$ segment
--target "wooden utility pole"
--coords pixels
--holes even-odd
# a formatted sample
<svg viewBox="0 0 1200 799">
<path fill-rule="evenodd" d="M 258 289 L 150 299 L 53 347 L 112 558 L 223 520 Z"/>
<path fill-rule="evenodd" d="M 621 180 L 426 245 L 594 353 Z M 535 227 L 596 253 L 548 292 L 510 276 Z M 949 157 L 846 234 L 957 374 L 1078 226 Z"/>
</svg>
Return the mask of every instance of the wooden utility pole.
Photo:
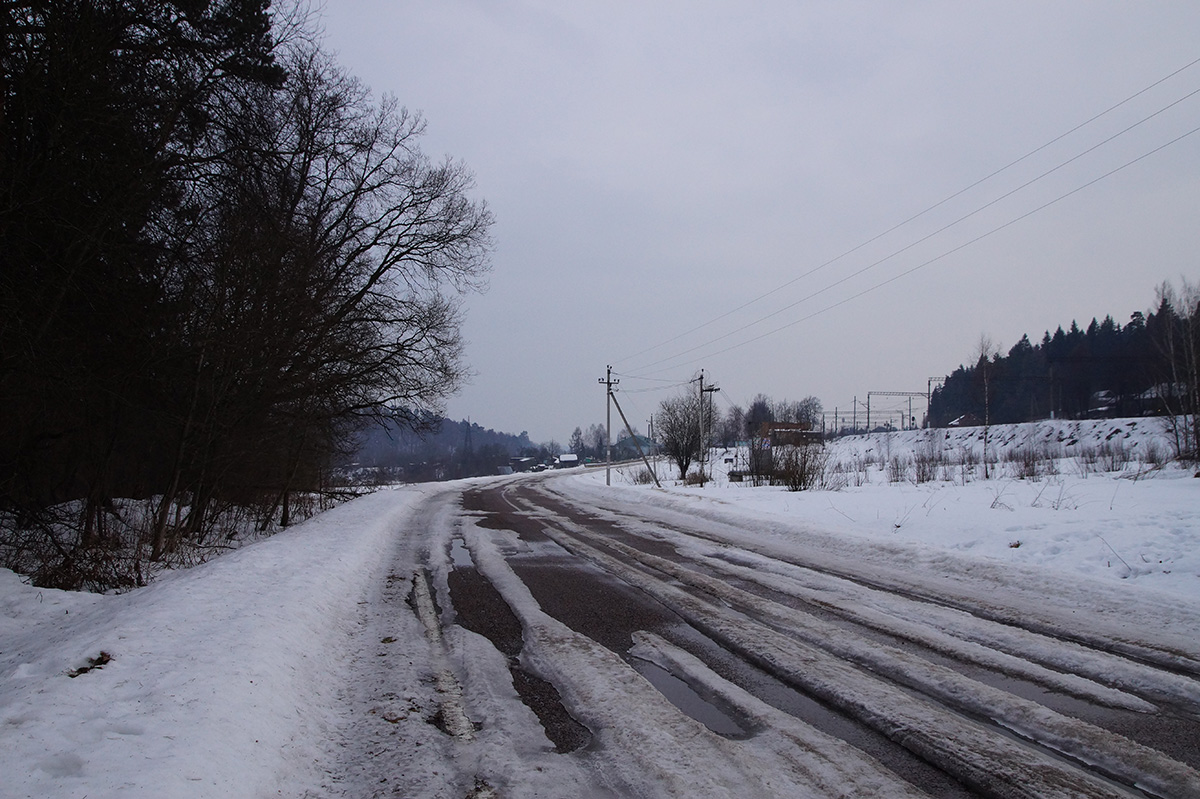
<svg viewBox="0 0 1200 799">
<path fill-rule="evenodd" d="M 606 378 L 599 378 L 598 382 L 606 386 L 606 486 L 611 486 L 611 411 L 613 396 L 613 386 L 619 384 L 619 380 L 614 381 L 612 378 L 612 368 L 610 364 L 607 368 Z"/>
<path fill-rule="evenodd" d="M 699 379 L 699 404 L 698 408 L 700 441 L 699 463 L 701 479 L 700 483 L 703 487 L 705 480 L 705 465 L 707 450 L 705 434 L 705 395 L 721 390 L 714 386 L 706 389 L 704 385 L 704 372 L 701 368 Z"/>
<path fill-rule="evenodd" d="M 703 408 L 704 386 L 704 373 L 702 368 L 698 379 L 699 383 L 698 406 L 698 426 L 699 440 L 697 456 L 697 461 L 700 469 L 701 485 L 703 487 L 704 477 L 704 431 Z M 685 479 L 686 475 L 681 475 L 681 479 Z"/>
<path fill-rule="evenodd" d="M 652 450 L 657 447 L 654 437 L 653 414 L 648 421 L 648 438 L 650 441 L 652 446 Z M 658 484 L 656 468 L 657 462 L 657 453 L 655 453 L 653 462 L 651 460 L 651 470 L 657 484 Z"/>
</svg>

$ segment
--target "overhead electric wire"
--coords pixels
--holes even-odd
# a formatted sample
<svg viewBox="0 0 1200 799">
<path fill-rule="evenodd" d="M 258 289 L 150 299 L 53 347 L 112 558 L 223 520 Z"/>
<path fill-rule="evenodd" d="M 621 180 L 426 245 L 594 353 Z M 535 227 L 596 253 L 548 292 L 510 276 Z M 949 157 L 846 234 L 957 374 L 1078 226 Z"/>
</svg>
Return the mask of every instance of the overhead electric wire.
<svg viewBox="0 0 1200 799">
<path fill-rule="evenodd" d="M 640 369 L 647 369 L 683 356 L 735 335 L 791 309 L 832 289 L 872 269 L 921 244 L 1017 193 L 1151 120 L 1184 101 L 1200 93 L 1200 89 L 1195 89 L 1154 112 L 1005 193 L 947 224 L 822 288 L 772 312 L 707 341 L 644 365 Z"/>
<path fill-rule="evenodd" d="M 611 375 L 618 377 L 622 377 L 630 379 L 644 380 L 656 382 L 676 382 L 672 379 L 668 378 L 657 378 L 626 374 L 613 370 Z"/>
<path fill-rule="evenodd" d="M 641 380 L 649 382 L 662 383 L 667 385 L 663 385 L 641 388 L 630 388 L 626 387 L 620 392 L 626 394 L 645 393 L 666 391 L 686 385 L 692 381 L 688 380 L 681 380 L 674 378 L 664 378 L 646 377 L 621 373 L 614 370 L 612 376 L 629 380 Z"/>
<path fill-rule="evenodd" d="M 688 385 L 689 381 L 675 381 L 668 385 L 636 389 L 630 389 L 618 390 L 622 395 L 637 394 L 667 391 L 676 388 Z"/>
<path fill-rule="evenodd" d="M 976 187 L 993 178 L 1103 117 L 1170 79 L 1199 63 L 1200 57 L 1191 61 L 1089 118 L 1016 159 L 984 176 L 930 206 L 838 255 L 760 295 L 736 307 L 686 331 L 618 360 L 618 362 L 627 361 L 665 346 L 686 336 L 705 328 L 754 304 L 837 262 L 927 214 Z M 678 356 L 678 354 L 647 365 L 652 366 Z M 1175 105 L 1196 93 L 1196 91 L 1170 104 Z M 1156 112 L 1154 116 L 1172 106 L 1168 106 Z M 1099 146 L 1116 137 L 1111 137 L 1095 147 Z M 749 325 L 757 324 L 768 316 Z M 1004 198 L 995 199 L 992 204 Z"/>
<path fill-rule="evenodd" d="M 805 316 L 723 349 L 708 353 L 703 357 L 710 358 L 727 353 L 763 339 L 848 303 L 911 274 L 964 249 L 1041 211 L 1091 186 L 1200 131 L 1200 126 L 1189 131 L 1037 207 L 934 257 L 850 296 Z M 677 368 L 699 362 L 698 358 L 669 368 Z M 671 360 L 690 351 L 663 360 Z"/>
</svg>

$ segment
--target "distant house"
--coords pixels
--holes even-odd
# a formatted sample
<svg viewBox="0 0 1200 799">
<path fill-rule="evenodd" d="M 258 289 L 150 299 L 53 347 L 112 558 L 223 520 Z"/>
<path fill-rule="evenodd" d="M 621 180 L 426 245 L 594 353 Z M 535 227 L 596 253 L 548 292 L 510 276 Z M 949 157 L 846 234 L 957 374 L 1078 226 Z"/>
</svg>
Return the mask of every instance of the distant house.
<svg viewBox="0 0 1200 799">
<path fill-rule="evenodd" d="M 564 453 L 557 458 L 555 464 L 555 468 L 570 468 L 581 465 L 581 461 L 578 455 L 573 453 Z"/>
<path fill-rule="evenodd" d="M 983 421 L 973 414 L 967 413 L 947 423 L 946 427 L 956 427 L 954 428 L 983 426 Z"/>
<path fill-rule="evenodd" d="M 532 470 L 537 463 L 536 459 L 532 457 L 512 457 L 509 464 L 514 472 L 527 472 Z"/>
<path fill-rule="evenodd" d="M 1110 418 L 1117 415 L 1118 401 L 1114 392 L 1106 390 L 1101 390 L 1093 393 L 1090 397 L 1089 402 L 1089 406 L 1087 414 L 1088 418 Z"/>
<path fill-rule="evenodd" d="M 1185 385 L 1177 383 L 1160 383 L 1141 393 L 1137 398 L 1140 411 L 1142 415 L 1166 415 L 1180 412 L 1186 405 L 1187 390 Z"/>
<path fill-rule="evenodd" d="M 612 456 L 614 460 L 627 460 L 639 458 L 638 445 L 640 445 L 642 452 L 648 457 L 658 453 L 658 445 L 650 439 L 641 435 L 635 435 L 633 439 L 627 436 L 620 439 L 612 445 Z M 633 443 L 636 438 L 637 444 Z"/>
</svg>

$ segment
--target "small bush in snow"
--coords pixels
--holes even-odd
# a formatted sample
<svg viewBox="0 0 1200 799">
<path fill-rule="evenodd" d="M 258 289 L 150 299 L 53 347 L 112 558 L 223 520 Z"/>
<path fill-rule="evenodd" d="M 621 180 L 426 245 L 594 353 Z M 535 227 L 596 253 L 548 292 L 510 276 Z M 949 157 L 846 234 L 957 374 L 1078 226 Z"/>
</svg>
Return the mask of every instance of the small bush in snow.
<svg viewBox="0 0 1200 799">
<path fill-rule="evenodd" d="M 1003 455 L 1003 459 L 1008 466 L 1012 477 L 1036 481 L 1049 471 L 1049 465 L 1052 460 L 1041 447 L 1026 445 L 1007 450 Z"/>
<path fill-rule="evenodd" d="M 0 512 L 0 565 L 29 576 L 36 586 L 97 592 L 129 590 L 146 584 L 161 570 L 195 565 L 279 530 L 279 506 L 267 499 L 242 503 L 209 501 L 201 519 L 192 519 L 192 507 L 186 501 L 175 504 L 168 518 L 168 545 L 158 559 L 151 558 L 153 528 L 159 497 L 142 500 L 112 500 L 101 505 L 98 511 L 82 500 L 55 505 L 24 516 Z M 318 495 L 297 493 L 289 496 L 289 513 L 293 524 L 352 496 L 347 492 Z"/>
<path fill-rule="evenodd" d="M 844 469 L 838 468 L 842 465 L 840 463 L 831 469 L 826 469 L 821 484 L 821 488 L 831 491 L 840 491 L 847 487 L 849 483 L 849 476 Z"/>
<path fill-rule="evenodd" d="M 1076 473 L 1081 477 L 1086 478 L 1089 474 L 1097 472 L 1100 456 L 1097 448 L 1086 446 L 1082 446 L 1077 449 L 1074 459 Z"/>
<path fill-rule="evenodd" d="M 939 444 L 928 440 L 918 446 L 913 456 L 914 476 L 916 484 L 932 482 L 938 478 L 939 467 L 941 467 L 945 460 L 944 454 Z"/>
<path fill-rule="evenodd" d="M 635 471 L 631 476 L 632 483 L 636 485 L 654 484 L 655 480 L 654 476 L 650 470 L 644 467 Z"/>
<path fill-rule="evenodd" d="M 958 458 L 958 462 L 961 484 L 966 485 L 974 476 L 975 467 L 979 464 L 979 457 L 972 447 L 965 445 L 959 451 Z"/>
<path fill-rule="evenodd" d="M 790 491 L 808 490 L 822 484 L 828 463 L 828 451 L 822 446 L 797 446 L 786 448 L 779 458 L 776 470 L 777 479 Z"/>
<path fill-rule="evenodd" d="M 1122 441 L 1106 441 L 1101 445 L 1099 455 L 1101 464 L 1105 472 L 1116 472 L 1123 471 L 1131 459 L 1127 448 Z"/>
<path fill-rule="evenodd" d="M 889 482 L 893 483 L 906 482 L 909 469 L 910 460 L 896 455 L 890 458 L 887 463 L 887 472 Z"/>
<path fill-rule="evenodd" d="M 1166 460 L 1166 454 L 1163 448 L 1159 446 L 1154 440 L 1148 440 L 1140 453 L 1140 459 L 1144 465 L 1157 467 L 1162 466 Z"/>
<path fill-rule="evenodd" d="M 873 460 L 868 456 L 860 456 L 855 459 L 854 466 L 854 483 L 857 488 L 870 483 L 869 473 L 870 469 L 873 465 Z"/>
</svg>

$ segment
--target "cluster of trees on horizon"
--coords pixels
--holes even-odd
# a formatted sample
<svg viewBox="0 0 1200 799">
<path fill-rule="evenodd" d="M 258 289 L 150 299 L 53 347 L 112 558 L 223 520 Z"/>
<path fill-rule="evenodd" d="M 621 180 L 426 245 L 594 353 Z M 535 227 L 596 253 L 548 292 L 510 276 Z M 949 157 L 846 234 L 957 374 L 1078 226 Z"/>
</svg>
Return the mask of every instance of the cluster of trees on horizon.
<svg viewBox="0 0 1200 799">
<path fill-rule="evenodd" d="M 701 430 L 708 446 L 731 448 L 756 436 L 762 425 L 771 422 L 802 423 L 819 429 L 823 411 L 821 401 L 812 395 L 798 401 L 775 400 L 762 393 L 757 394 L 746 408 L 731 403 L 722 413 L 717 410 L 709 397 L 702 403 L 698 392 L 687 391 L 662 401 L 653 417 L 653 442 L 665 454 L 674 460 L 684 475 L 701 450 Z M 569 439 L 569 452 L 584 458 L 603 460 L 606 454 L 607 434 L 605 426 L 594 423 L 586 429 L 576 426 Z M 614 432 L 614 442 L 618 444 L 629 437 L 629 432 L 622 426 Z M 642 436 L 635 426 L 632 433 Z"/>
<path fill-rule="evenodd" d="M 182 543 L 212 540 L 218 516 L 231 507 L 254 507 L 261 525 L 287 524 L 292 494 L 317 488 L 366 420 L 434 413 L 463 380 L 460 310 L 463 295 L 482 286 L 489 267 L 491 213 L 470 195 L 474 178 L 456 161 L 431 162 L 418 147 L 425 123 L 389 98 L 378 100 L 322 50 L 301 3 L 272 10 L 269 0 L 65 0 L 54 2 L 6 2 L 0 88 L 0 449 L 0 563 L 32 576 L 39 585 L 99 588 L 141 580 L 141 571 L 115 575 L 111 564 L 132 531 L 151 562 L 168 556 Z M 115 500 L 145 498 L 138 521 Z"/>
<path fill-rule="evenodd" d="M 1076 322 L 1045 335 L 1037 345 L 1025 336 L 1004 355 L 982 337 L 974 366 L 959 366 L 933 394 L 928 423 L 936 428 L 966 416 L 973 423 L 1012 423 L 1050 418 L 1082 418 L 1090 415 L 1135 416 L 1147 413 L 1190 414 L 1196 406 L 1196 357 L 1200 347 L 1200 290 L 1185 282 L 1180 290 L 1166 283 L 1160 287 L 1154 311 L 1133 313 L 1124 327 L 1108 316 L 1081 329 Z M 442 430 L 434 435 L 396 430 L 387 435 L 372 434 L 373 443 L 356 456 L 363 465 L 395 467 L 394 475 L 402 479 L 421 480 L 492 474 L 516 455 L 548 463 L 564 451 L 599 461 L 605 458 L 607 434 L 604 424 L 574 427 L 565 449 L 555 441 L 534 445 L 524 432 L 518 436 L 486 430 L 468 422 L 440 421 Z M 735 404 L 720 410 L 706 401 L 703 410 L 707 445 L 730 449 L 755 437 L 764 422 L 806 423 L 816 430 L 822 429 L 822 402 L 812 395 L 800 401 L 776 400 L 760 392 L 745 408 Z M 700 452 L 701 403 L 697 392 L 687 391 L 663 401 L 654 416 L 654 440 L 685 474 Z M 613 431 L 614 446 L 629 436 L 622 424 Z M 1180 451 L 1195 451 L 1195 426 L 1191 426 L 1191 446 L 1184 441 Z"/>
<path fill-rule="evenodd" d="M 1048 330 L 1036 345 L 1025 335 L 1003 355 L 984 337 L 978 346 L 974 365 L 959 367 L 931 394 L 928 425 L 939 428 L 967 416 L 972 423 L 1015 423 L 1056 417 L 1073 419 L 1112 416 L 1166 415 L 1192 419 L 1181 432 L 1181 452 L 1198 452 L 1195 414 L 1200 404 L 1200 285 L 1184 281 L 1179 289 L 1167 282 L 1158 288 L 1155 308 L 1147 314 L 1136 310 L 1123 327 L 1108 316 L 1081 329 L 1074 320 L 1066 331 L 1060 325 L 1052 335 Z"/>
<path fill-rule="evenodd" d="M 1109 315 L 1081 329 L 1074 320 L 1066 330 L 1046 331 L 1038 344 L 1025 335 L 1004 355 L 984 336 L 976 348 L 974 364 L 957 367 L 931 395 L 927 426 L 942 427 L 956 421 L 966 424 L 1005 424 L 1045 419 L 1161 415 L 1175 419 L 1179 454 L 1193 458 L 1200 450 L 1200 424 L 1195 413 L 1200 407 L 1200 285 L 1184 280 L 1179 288 L 1168 282 L 1157 288 L 1155 308 L 1147 312 L 1135 311 L 1123 327 Z M 822 404 L 813 396 L 798 402 L 776 401 L 759 393 L 745 410 L 736 404 L 719 414 L 708 401 L 702 403 L 696 392 L 689 391 L 663 401 L 655 415 L 655 440 L 684 475 L 701 450 L 701 430 L 705 430 L 706 446 L 732 447 L 753 437 L 764 422 L 802 422 L 821 430 Z M 604 426 L 592 425 L 586 432 L 577 426 L 571 437 L 571 451 L 582 456 L 604 457 Z"/>
<path fill-rule="evenodd" d="M 758 436 L 763 425 L 776 422 L 805 425 L 812 429 L 819 428 L 823 410 L 820 400 L 811 395 L 799 401 L 775 400 L 760 392 L 745 408 L 733 403 L 722 413 L 716 413 L 710 400 L 702 401 L 698 393 L 689 391 L 664 400 L 655 415 L 656 439 L 663 453 L 675 462 L 681 476 L 687 475 L 690 465 L 709 447 L 731 448 Z"/>
<path fill-rule="evenodd" d="M 454 421 L 440 417 L 432 417 L 416 428 L 408 420 L 388 421 L 365 430 L 352 457 L 340 470 L 353 482 L 425 482 L 496 474 L 515 457 L 532 458 L 537 462 L 548 463 L 561 454 L 556 443 L 534 444 L 525 430 L 515 435 L 484 428 L 468 420 Z"/>
</svg>

